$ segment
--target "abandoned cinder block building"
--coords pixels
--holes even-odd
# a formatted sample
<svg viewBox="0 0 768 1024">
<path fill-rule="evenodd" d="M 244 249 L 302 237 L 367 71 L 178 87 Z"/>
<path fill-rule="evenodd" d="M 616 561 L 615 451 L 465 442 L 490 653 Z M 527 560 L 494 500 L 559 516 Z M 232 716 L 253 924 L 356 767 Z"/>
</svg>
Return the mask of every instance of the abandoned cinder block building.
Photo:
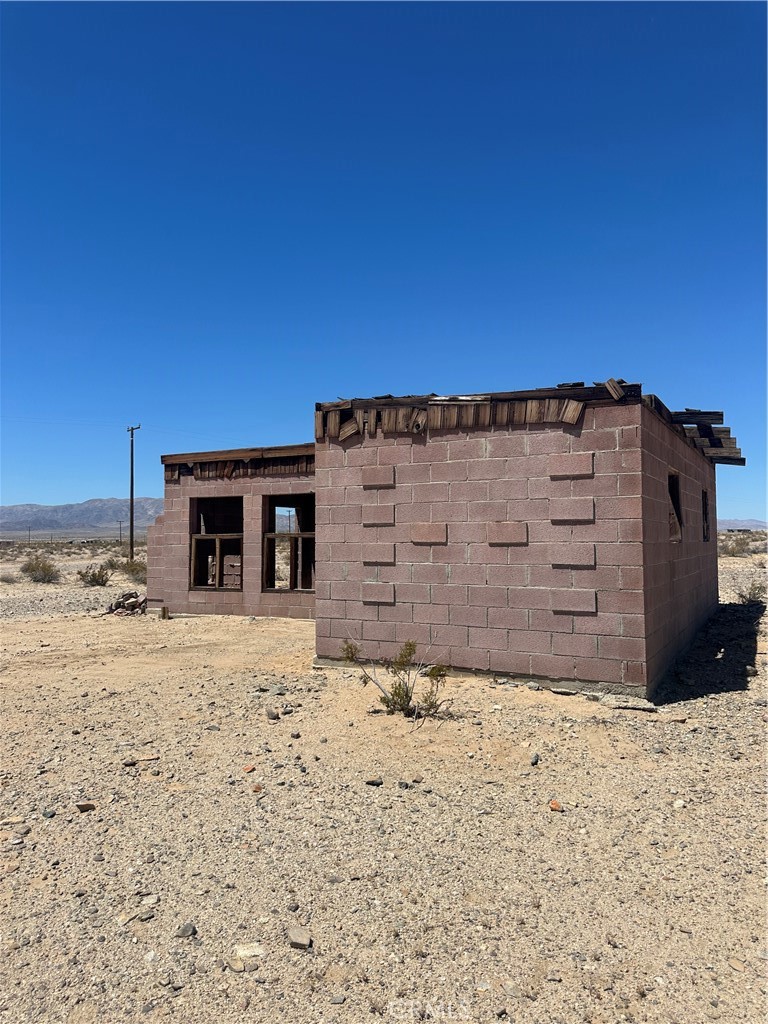
<svg viewBox="0 0 768 1024">
<path fill-rule="evenodd" d="M 203 612 L 316 618 L 317 655 L 337 659 L 343 642 L 352 637 L 372 660 L 392 656 L 406 640 L 416 640 L 422 657 L 458 668 L 535 678 L 561 686 L 651 694 L 665 672 L 717 607 L 715 463 L 745 464 L 719 412 L 671 411 L 639 386 L 612 379 L 604 385 L 573 384 L 532 391 L 463 396 L 386 397 L 317 404 L 314 445 L 165 455 L 165 511 L 148 533 L 148 600 L 173 612 Z"/>
</svg>

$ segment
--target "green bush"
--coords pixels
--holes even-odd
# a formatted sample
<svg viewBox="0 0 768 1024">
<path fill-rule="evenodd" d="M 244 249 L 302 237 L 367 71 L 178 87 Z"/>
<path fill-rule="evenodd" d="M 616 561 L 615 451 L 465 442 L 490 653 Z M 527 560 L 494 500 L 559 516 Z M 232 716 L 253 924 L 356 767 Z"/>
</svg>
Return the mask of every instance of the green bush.
<svg viewBox="0 0 768 1024">
<path fill-rule="evenodd" d="M 360 647 L 351 640 L 342 644 L 341 652 L 345 662 L 361 668 L 363 684 L 373 683 L 380 691 L 380 701 L 389 714 L 401 713 L 406 717 L 421 720 L 437 717 L 446 704 L 445 699 L 439 696 L 448 670 L 442 665 L 425 666 L 423 661 L 416 662 L 416 643 L 410 639 L 404 644 L 394 659 L 384 659 L 380 666 L 392 680 L 388 687 L 379 679 L 376 666 L 371 662 L 366 663 Z M 425 691 L 418 699 L 415 694 L 417 681 L 421 676 L 430 683 Z"/>
<path fill-rule="evenodd" d="M 32 581 L 40 583 L 55 583 L 60 581 L 61 577 L 61 573 L 53 561 L 44 554 L 37 552 L 30 555 L 22 565 L 19 570 Z"/>
<path fill-rule="evenodd" d="M 78 577 L 85 587 L 106 586 L 110 580 L 115 570 L 111 570 L 106 562 L 97 566 L 89 565 L 83 570 L 77 572 Z"/>
</svg>

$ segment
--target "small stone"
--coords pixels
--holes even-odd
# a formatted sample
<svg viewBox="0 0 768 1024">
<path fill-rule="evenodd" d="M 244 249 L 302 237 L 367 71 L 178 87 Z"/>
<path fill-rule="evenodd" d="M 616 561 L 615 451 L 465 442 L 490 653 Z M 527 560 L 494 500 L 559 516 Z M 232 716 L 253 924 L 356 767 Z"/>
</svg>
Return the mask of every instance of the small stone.
<svg viewBox="0 0 768 1024">
<path fill-rule="evenodd" d="M 243 973 L 245 970 L 245 966 L 242 960 L 236 956 L 226 959 L 226 966 L 235 973 Z"/>
<path fill-rule="evenodd" d="M 323 736 L 319 738 L 319 743 L 324 744 L 328 743 L 327 737 Z"/>
<path fill-rule="evenodd" d="M 299 904 L 295 902 L 293 902 L 288 905 L 288 910 L 291 912 L 295 912 L 299 910 Z"/>
<path fill-rule="evenodd" d="M 251 764 L 250 764 L 243 767 L 243 772 L 247 774 L 248 774 L 252 773 L 255 769 L 255 765 Z"/>
<path fill-rule="evenodd" d="M 550 982 L 562 982 L 562 977 L 558 973 L 553 971 L 548 973 L 545 979 Z"/>
<path fill-rule="evenodd" d="M 417 774 L 413 776 L 412 781 L 414 784 L 419 784 L 423 782 L 424 780 L 422 775 L 418 773 Z"/>
<path fill-rule="evenodd" d="M 541 759 L 539 753 L 534 753 L 531 757 L 530 762 L 531 766 L 535 766 L 539 764 Z"/>
<path fill-rule="evenodd" d="M 383 784 L 383 779 L 377 776 L 365 780 L 365 784 L 369 786 L 376 787 L 381 787 Z"/>
<path fill-rule="evenodd" d="M 745 964 L 741 961 L 734 958 L 728 959 L 728 964 L 734 971 L 741 972 L 745 972 Z"/>
<path fill-rule="evenodd" d="M 660 744 L 654 744 L 651 749 L 652 753 L 657 754 L 663 754 L 666 752 L 664 747 Z"/>
<path fill-rule="evenodd" d="M 134 759 L 125 759 L 122 763 L 122 767 L 134 767 L 137 765 L 137 761 Z"/>
<path fill-rule="evenodd" d="M 406 781 L 403 780 L 399 781 L 398 786 L 401 790 L 407 790 L 410 788 L 410 784 Z"/>
<path fill-rule="evenodd" d="M 537 691 L 541 690 L 541 686 L 533 681 L 531 681 L 525 684 L 528 689 L 533 691 Z"/>
<path fill-rule="evenodd" d="M 269 721 L 278 721 L 280 717 L 278 713 L 270 708 L 266 708 L 266 715 Z"/>
<path fill-rule="evenodd" d="M 301 734 L 299 731 L 295 731 L 291 733 L 291 738 L 293 739 L 297 739 L 301 738 Z"/>
<path fill-rule="evenodd" d="M 266 954 L 264 948 L 257 942 L 236 944 L 234 951 L 235 957 L 244 960 L 256 957 L 262 957 Z"/>
<path fill-rule="evenodd" d="M 275 684 L 271 686 L 268 692 L 270 696 L 283 696 L 287 694 L 286 688 L 281 684 Z"/>
<path fill-rule="evenodd" d="M 494 1015 L 499 1019 L 503 1019 L 508 1016 L 507 1011 L 505 1007 L 497 1007 L 494 1011 Z"/>
<path fill-rule="evenodd" d="M 180 926 L 174 934 L 174 937 L 179 937 L 183 938 L 197 936 L 197 929 L 194 923 L 190 922 L 186 922 Z"/>
<path fill-rule="evenodd" d="M 138 914 L 138 920 L 142 922 L 148 922 L 155 917 L 154 911 L 147 909 Z"/>
<path fill-rule="evenodd" d="M 342 995 L 331 997 L 330 1002 L 331 1005 L 341 1005 L 345 1003 L 346 997 Z"/>
<path fill-rule="evenodd" d="M 56 812 L 52 809 L 47 809 L 42 811 L 42 817 L 48 819 L 55 817 Z"/>
<path fill-rule="evenodd" d="M 673 808 L 677 810 L 685 809 L 686 805 L 684 799 L 676 799 L 673 803 Z"/>
<path fill-rule="evenodd" d="M 554 812 L 563 812 L 564 808 L 557 799 L 550 800 L 548 805 L 550 810 Z"/>
<path fill-rule="evenodd" d="M 206 731 L 213 731 L 217 732 L 220 731 L 220 727 L 218 725 L 214 724 L 210 724 L 205 727 Z"/>
<path fill-rule="evenodd" d="M 95 803 L 88 801 L 81 801 L 74 804 L 80 813 L 86 813 L 92 811 L 96 809 Z"/>
<path fill-rule="evenodd" d="M 752 665 L 747 665 L 745 668 L 745 673 L 747 677 L 755 677 L 759 674 L 756 666 Z"/>
<path fill-rule="evenodd" d="M 304 927 L 299 927 L 293 926 L 288 929 L 288 940 L 291 947 L 296 949 L 305 950 L 309 949 L 312 944 L 312 938 L 308 929 Z"/>
</svg>

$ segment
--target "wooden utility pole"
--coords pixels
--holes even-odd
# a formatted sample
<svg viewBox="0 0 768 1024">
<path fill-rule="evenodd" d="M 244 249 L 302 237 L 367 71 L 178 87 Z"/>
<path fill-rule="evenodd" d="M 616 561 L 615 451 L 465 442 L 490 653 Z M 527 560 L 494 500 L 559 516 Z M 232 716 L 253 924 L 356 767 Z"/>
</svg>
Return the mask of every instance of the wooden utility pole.
<svg viewBox="0 0 768 1024">
<path fill-rule="evenodd" d="M 134 426 L 130 426 L 126 429 L 130 434 L 130 481 L 129 536 L 129 557 L 130 561 L 134 561 L 134 432 L 141 428 L 141 424 Z"/>
</svg>

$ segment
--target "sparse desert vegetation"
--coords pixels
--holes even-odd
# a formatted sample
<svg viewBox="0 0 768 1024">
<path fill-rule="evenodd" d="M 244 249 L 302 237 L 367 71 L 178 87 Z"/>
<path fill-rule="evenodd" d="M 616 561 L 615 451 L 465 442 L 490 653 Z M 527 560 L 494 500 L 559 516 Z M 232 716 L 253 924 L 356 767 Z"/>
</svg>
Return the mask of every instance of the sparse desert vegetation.
<svg viewBox="0 0 768 1024">
<path fill-rule="evenodd" d="M 737 597 L 765 579 L 759 554 L 723 557 L 720 590 L 727 602 L 668 681 L 655 714 L 503 680 L 448 674 L 442 692 L 451 702 L 451 716 L 415 727 L 412 719 L 386 714 L 357 667 L 312 671 L 313 623 L 295 620 L 101 615 L 113 592 L 128 589 L 119 566 L 107 588 L 84 588 L 76 573 L 111 556 L 103 547 L 72 555 L 48 551 L 63 575 L 59 584 L 37 584 L 17 575 L 29 549 L 0 567 L 20 582 L 1 585 L 3 758 L 0 767 L 0 917 L 3 921 L 0 1004 L 4 1022 L 183 1020 L 192 1024 L 290 1021 L 441 1020 L 653 1024 L 760 1020 L 766 993 L 762 808 L 765 800 L 764 747 L 768 645 L 764 605 Z"/>
</svg>

